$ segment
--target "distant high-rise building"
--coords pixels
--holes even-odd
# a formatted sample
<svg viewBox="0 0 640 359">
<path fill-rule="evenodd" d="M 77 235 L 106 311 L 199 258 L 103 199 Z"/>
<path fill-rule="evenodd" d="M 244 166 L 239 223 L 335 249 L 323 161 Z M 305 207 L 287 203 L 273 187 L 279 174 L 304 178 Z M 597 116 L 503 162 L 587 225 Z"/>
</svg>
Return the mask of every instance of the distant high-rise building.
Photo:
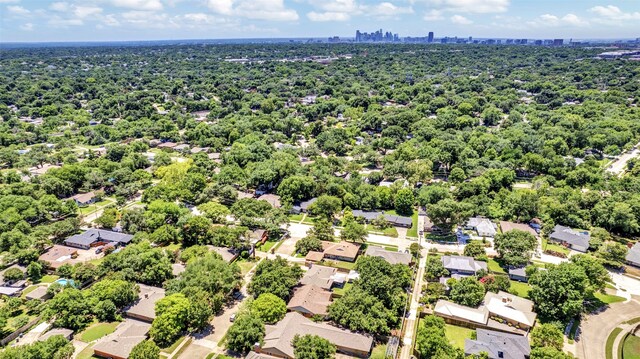
<svg viewBox="0 0 640 359">
<path fill-rule="evenodd" d="M 428 35 L 428 43 L 432 43 L 434 39 L 434 32 L 429 32 Z"/>
<path fill-rule="evenodd" d="M 562 46 L 564 41 L 563 39 L 554 39 L 553 42 L 553 46 Z"/>
</svg>

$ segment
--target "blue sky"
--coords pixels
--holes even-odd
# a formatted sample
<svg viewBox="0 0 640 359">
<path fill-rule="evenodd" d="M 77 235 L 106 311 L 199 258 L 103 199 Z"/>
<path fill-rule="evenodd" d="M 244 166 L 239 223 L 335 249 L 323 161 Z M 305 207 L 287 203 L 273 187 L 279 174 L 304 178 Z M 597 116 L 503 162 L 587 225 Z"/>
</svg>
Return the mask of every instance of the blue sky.
<svg viewBox="0 0 640 359">
<path fill-rule="evenodd" d="M 428 31 L 434 31 L 436 36 L 463 36 L 510 38 L 640 38 L 640 0 L 64 0 L 58 1 L 36 0 L 0 0 L 0 42 L 29 41 L 89 41 L 277 37 L 324 37 L 333 35 L 353 37 L 356 29 L 369 32 L 380 28 L 405 36 L 425 36 Z"/>
</svg>

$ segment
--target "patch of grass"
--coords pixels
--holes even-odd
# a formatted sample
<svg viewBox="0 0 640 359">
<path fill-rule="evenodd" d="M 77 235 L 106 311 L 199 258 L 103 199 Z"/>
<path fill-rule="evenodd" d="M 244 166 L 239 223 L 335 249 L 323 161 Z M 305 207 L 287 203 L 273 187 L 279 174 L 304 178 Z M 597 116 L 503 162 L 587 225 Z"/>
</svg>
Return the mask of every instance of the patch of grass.
<svg viewBox="0 0 640 359">
<path fill-rule="evenodd" d="M 488 267 L 489 271 L 499 274 L 506 274 L 507 272 L 500 266 L 499 262 L 492 258 L 490 258 L 487 263 L 488 263 Z"/>
<path fill-rule="evenodd" d="M 91 342 L 95 340 L 99 339 L 109 334 L 114 332 L 116 328 L 120 323 L 118 322 L 113 322 L 109 323 L 98 323 L 91 326 L 78 335 L 79 339 L 84 342 Z"/>
<path fill-rule="evenodd" d="M 640 359 L 640 337 L 633 335 L 628 335 L 624 341 L 622 350 L 623 354 L 622 358 L 627 359 Z"/>
<path fill-rule="evenodd" d="M 445 331 L 446 337 L 452 345 L 458 348 L 464 349 L 464 342 L 466 338 L 470 339 L 474 330 L 449 324 L 446 324 Z"/>
<path fill-rule="evenodd" d="M 334 260 L 328 260 L 321 263 L 324 265 L 336 268 L 340 268 L 350 270 L 354 269 L 356 264 L 355 262 L 336 261 Z"/>
<path fill-rule="evenodd" d="M 103 199 L 102 201 L 96 202 L 88 205 L 84 207 L 79 207 L 79 210 L 80 214 L 85 215 L 96 211 L 110 204 L 114 203 L 115 202 L 109 200 Z"/>
<path fill-rule="evenodd" d="M 343 287 L 341 288 L 337 288 L 337 287 L 332 290 L 334 294 L 341 296 L 343 296 L 347 291 L 353 287 L 353 283 L 345 283 Z"/>
<path fill-rule="evenodd" d="M 570 254 L 570 250 L 566 248 L 563 246 L 553 243 L 548 242 L 547 239 L 542 239 L 542 246 L 543 250 L 550 250 L 566 254 Z"/>
<path fill-rule="evenodd" d="M 407 237 L 417 238 L 418 236 L 418 211 L 414 211 L 413 215 L 411 216 L 412 220 L 412 227 L 408 229 L 407 233 Z"/>
<path fill-rule="evenodd" d="M 386 344 L 380 344 L 378 345 L 377 345 L 372 349 L 371 354 L 369 359 L 385 359 L 386 352 L 387 346 Z"/>
<path fill-rule="evenodd" d="M 247 274 L 253 267 L 256 263 L 248 261 L 238 261 L 235 263 L 237 263 L 241 270 L 241 272 L 243 276 Z"/>
<path fill-rule="evenodd" d="M 164 348 L 161 349 L 161 352 L 169 354 L 173 353 L 178 346 L 182 343 L 182 341 L 186 339 L 185 337 L 181 337 L 177 339 L 171 346 Z"/>
<path fill-rule="evenodd" d="M 105 260 L 105 258 L 103 255 L 102 257 L 88 261 L 88 263 L 93 264 L 95 266 L 97 266 Z"/>
<path fill-rule="evenodd" d="M 259 247 L 259 250 L 263 252 L 269 252 L 269 250 L 275 246 L 279 241 L 273 241 L 267 240 L 266 242 Z"/>
<path fill-rule="evenodd" d="M 94 349 L 93 351 L 92 345 L 89 345 L 79 353 L 76 357 L 76 359 L 86 359 L 95 358 L 94 353 Z"/>
<path fill-rule="evenodd" d="M 605 304 L 609 304 L 626 301 L 625 300 L 625 298 L 614 295 L 599 293 L 601 292 L 595 292 L 594 297 Z"/>
<path fill-rule="evenodd" d="M 302 214 L 290 214 L 288 217 L 291 223 L 292 222 L 300 222 L 302 219 L 304 215 Z"/>
<path fill-rule="evenodd" d="M 44 275 L 39 282 L 40 283 L 52 283 L 56 280 L 60 278 L 59 276 L 55 275 Z"/>
<path fill-rule="evenodd" d="M 635 324 L 640 323 L 640 317 L 639 317 L 632 319 L 625 322 L 623 323 L 628 324 Z"/>
<path fill-rule="evenodd" d="M 528 296 L 528 292 L 531 287 L 526 283 L 523 283 L 518 281 L 510 280 L 511 286 L 510 288 L 510 292 L 512 292 L 518 296 L 525 298 L 529 297 Z"/>
<path fill-rule="evenodd" d="M 606 359 L 613 359 L 614 355 L 613 354 L 613 345 L 615 340 L 622 330 L 622 328 L 617 327 L 611 332 L 607 339 L 605 349 Z"/>
</svg>

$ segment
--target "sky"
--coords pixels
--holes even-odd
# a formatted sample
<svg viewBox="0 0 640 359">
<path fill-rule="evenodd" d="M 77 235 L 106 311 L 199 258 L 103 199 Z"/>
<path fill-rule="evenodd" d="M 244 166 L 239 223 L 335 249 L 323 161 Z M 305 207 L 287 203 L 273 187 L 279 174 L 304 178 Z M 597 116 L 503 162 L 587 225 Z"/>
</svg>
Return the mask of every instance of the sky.
<svg viewBox="0 0 640 359">
<path fill-rule="evenodd" d="M 432 30 L 436 37 L 453 36 L 465 37 L 522 38 L 608 39 L 640 37 L 640 0 L 66 0 L 60 1 L 38 0 L 0 0 L 0 42 L 115 41 L 146 40 L 317 37 L 339 36 L 354 37 L 355 31 L 372 32 L 380 28 L 403 36 L 425 36 Z"/>
</svg>

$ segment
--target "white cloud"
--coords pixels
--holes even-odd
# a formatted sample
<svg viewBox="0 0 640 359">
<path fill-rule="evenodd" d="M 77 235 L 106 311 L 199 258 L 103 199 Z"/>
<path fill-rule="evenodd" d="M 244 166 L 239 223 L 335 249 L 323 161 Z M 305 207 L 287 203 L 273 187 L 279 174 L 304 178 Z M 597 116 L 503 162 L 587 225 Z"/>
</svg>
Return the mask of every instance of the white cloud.
<svg viewBox="0 0 640 359">
<path fill-rule="evenodd" d="M 219 14 L 226 15 L 231 15 L 245 17 L 251 19 L 277 21 L 297 21 L 299 17 L 296 11 L 285 7 L 284 0 L 208 0 L 207 4 L 210 9 Z"/>
<path fill-rule="evenodd" d="M 438 9 L 452 12 L 475 13 L 495 13 L 506 12 L 508 9 L 510 4 L 510 0 L 427 0 L 430 4 Z"/>
<path fill-rule="evenodd" d="M 120 23 L 113 14 L 109 14 L 105 16 L 101 18 L 101 20 L 104 25 L 111 26 L 119 26 L 120 24 Z"/>
<path fill-rule="evenodd" d="M 78 6 L 74 8 L 73 13 L 76 17 L 81 18 L 85 18 L 89 16 L 93 16 L 102 13 L 103 9 L 99 7 L 91 6 Z"/>
<path fill-rule="evenodd" d="M 12 14 L 12 15 L 25 16 L 29 15 L 31 12 L 27 9 L 21 6 L 15 5 L 9 5 L 11 6 L 7 6 L 7 8 L 8 12 Z"/>
<path fill-rule="evenodd" d="M 158 11 L 163 9 L 162 1 L 158 0 L 110 0 L 110 2 L 113 6 L 130 9 L 141 11 Z"/>
<path fill-rule="evenodd" d="M 26 23 L 20 26 L 21 31 L 22 30 L 25 31 L 32 31 L 34 29 L 34 25 L 31 23 Z"/>
<path fill-rule="evenodd" d="M 21 0 L 0 0 L 0 4 L 17 3 L 21 2 L 19 1 Z"/>
<path fill-rule="evenodd" d="M 580 27 L 589 25 L 588 21 L 581 18 L 574 14 L 569 13 L 562 17 L 550 14 L 546 14 L 542 15 L 533 21 L 526 22 L 528 25 L 536 27 L 548 27 L 569 26 Z"/>
<path fill-rule="evenodd" d="M 208 7 L 213 11 L 220 14 L 227 15 L 231 15 L 233 10 L 233 0 L 209 0 L 208 3 Z"/>
<path fill-rule="evenodd" d="M 311 1 L 316 7 L 326 12 L 343 12 L 347 13 L 352 12 L 359 12 L 359 7 L 355 0 L 331 0 L 329 1 L 319 2 L 315 1 Z"/>
<path fill-rule="evenodd" d="M 474 22 L 465 17 L 460 15 L 452 15 L 450 19 L 452 23 L 462 25 L 468 25 L 473 23 Z"/>
<path fill-rule="evenodd" d="M 65 2 L 53 2 L 49 7 L 49 9 L 54 11 L 61 12 L 65 12 L 69 11 L 70 7 L 69 3 Z"/>
<path fill-rule="evenodd" d="M 399 15 L 406 14 L 411 14 L 414 12 L 412 7 L 400 7 L 393 4 L 389 2 L 384 2 L 373 6 L 368 9 L 367 13 L 370 15 L 382 18 L 394 17 Z"/>
<path fill-rule="evenodd" d="M 437 21 L 444 20 L 443 12 L 441 10 L 437 10 L 433 9 L 426 13 L 424 17 L 423 16 L 424 20 L 431 21 Z"/>
<path fill-rule="evenodd" d="M 617 7 L 612 5 L 606 6 L 598 6 L 592 7 L 589 11 L 594 13 L 609 20 L 640 20 L 640 12 L 632 12 L 626 13 L 621 10 Z"/>
<path fill-rule="evenodd" d="M 340 12 L 317 12 L 313 11 L 308 13 L 307 12 L 307 17 L 312 21 L 317 22 L 340 21 L 347 21 L 351 18 L 348 13 Z"/>
<path fill-rule="evenodd" d="M 59 27 L 80 26 L 84 24 L 84 22 L 80 19 L 74 18 L 70 19 L 64 18 L 56 15 L 49 19 L 48 24 L 54 27 Z"/>
</svg>

